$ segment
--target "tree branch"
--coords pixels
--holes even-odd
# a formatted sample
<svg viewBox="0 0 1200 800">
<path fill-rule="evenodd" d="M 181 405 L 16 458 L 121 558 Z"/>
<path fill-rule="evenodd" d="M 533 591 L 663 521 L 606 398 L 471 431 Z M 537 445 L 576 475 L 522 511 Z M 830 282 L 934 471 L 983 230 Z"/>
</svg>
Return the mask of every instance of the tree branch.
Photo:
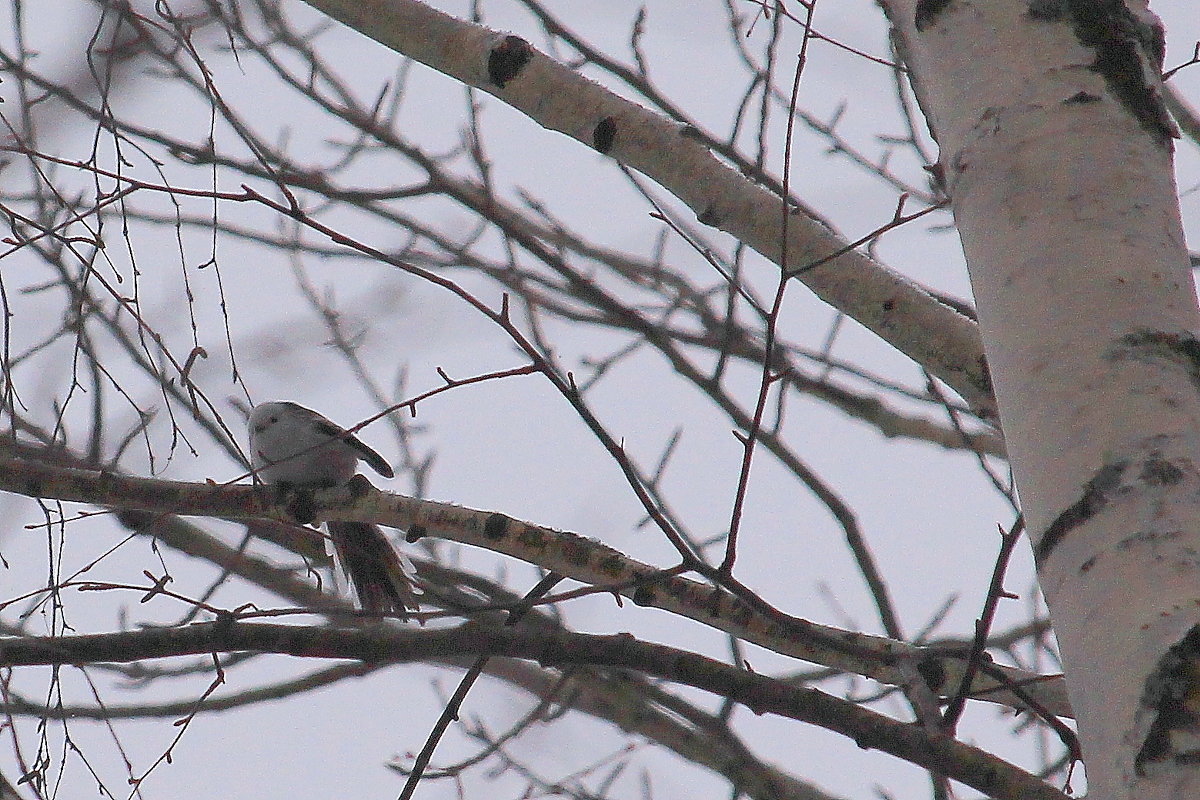
<svg viewBox="0 0 1200 800">
<path fill-rule="evenodd" d="M 651 607 L 678 614 L 779 653 L 863 675 L 890 685 L 903 685 L 909 673 L 902 663 L 915 663 L 935 693 L 950 694 L 957 688 L 968 665 L 965 652 L 948 652 L 818 624 L 777 611 L 769 617 L 727 591 L 639 562 L 593 539 L 512 519 L 505 515 L 378 491 L 362 480 L 353 481 L 349 487 L 288 495 L 266 486 L 199 484 L 122 476 L 104 472 L 58 467 L 21 459 L 0 459 L 0 490 L 26 495 L 146 512 L 237 519 L 269 518 L 287 522 L 310 522 L 329 519 L 368 522 L 405 530 L 410 541 L 430 535 L 503 553 Z M 1071 716 L 1059 677 L 1036 675 L 1011 667 L 999 667 L 1011 685 L 1016 685 L 1056 715 Z M 971 697 L 1025 709 L 1021 699 L 993 677 L 979 675 L 971 686 Z"/>
<path fill-rule="evenodd" d="M 644 642 L 628 634 L 598 635 L 486 627 L 470 623 L 452 629 L 416 631 L 379 626 L 361 630 L 234 622 L 232 617 L 212 623 L 141 631 L 66 637 L 21 637 L 0 639 L 0 664 L 11 666 L 83 664 L 101 661 L 118 662 L 186 655 L 247 651 L 311 658 L 354 659 L 372 663 L 393 663 L 472 654 L 482 654 L 534 660 L 544 665 L 595 665 L 634 670 L 723 696 L 760 714 L 769 713 L 814 724 L 850 737 L 863 749 L 877 749 L 946 775 L 995 797 L 1029 800 L 1065 800 L 1066 795 L 1004 760 L 947 737 L 930 737 L 921 729 L 811 688 L 801 688 L 672 647 Z"/>
<path fill-rule="evenodd" d="M 781 261 L 784 231 L 779 211 L 780 198 L 717 159 L 686 127 L 616 95 L 532 47 L 525 40 L 457 19 L 413 0 L 306 0 L 310 5 L 392 49 L 504 101 L 547 128 L 569 135 L 655 180 L 694 210 L 700 221 L 729 233 L 776 263 Z M 983 416 L 994 418 L 994 406 L 977 324 L 861 252 L 851 251 L 797 276 L 826 302 L 846 313 L 949 384 Z M 788 223 L 786 248 L 792 268 L 817 261 L 843 249 L 847 243 L 825 221 L 797 210 Z"/>
</svg>

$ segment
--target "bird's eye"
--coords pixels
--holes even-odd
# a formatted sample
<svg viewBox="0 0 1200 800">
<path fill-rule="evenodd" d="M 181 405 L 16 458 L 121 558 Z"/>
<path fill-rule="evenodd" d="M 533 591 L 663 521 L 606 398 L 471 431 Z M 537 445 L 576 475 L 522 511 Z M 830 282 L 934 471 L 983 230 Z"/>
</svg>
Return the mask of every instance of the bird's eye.
<svg viewBox="0 0 1200 800">
<path fill-rule="evenodd" d="M 278 422 L 278 417 L 274 416 L 273 415 L 270 419 L 270 424 L 274 424 Z"/>
</svg>

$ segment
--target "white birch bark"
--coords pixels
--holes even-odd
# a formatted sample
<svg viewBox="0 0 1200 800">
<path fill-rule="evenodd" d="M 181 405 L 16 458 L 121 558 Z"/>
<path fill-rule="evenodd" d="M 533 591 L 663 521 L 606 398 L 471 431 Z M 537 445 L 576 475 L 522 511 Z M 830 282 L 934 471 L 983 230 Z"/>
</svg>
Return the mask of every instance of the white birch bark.
<svg viewBox="0 0 1200 800">
<path fill-rule="evenodd" d="M 1106 798 L 1200 797 L 1200 741 L 1189 697 L 1200 690 L 1200 673 L 1192 665 L 1200 652 L 1200 392 L 1200 345 L 1195 338 L 1197 303 L 1184 243 L 1173 176 L 1171 126 L 1162 107 L 1159 80 L 1161 31 L 1144 4 L 1102 0 L 891 0 L 887 4 L 922 104 L 941 148 L 940 163 L 969 266 L 1007 445 L 1038 560 L 1038 569 L 1065 662 L 1068 687 L 1080 726 L 1090 796 Z"/>
</svg>

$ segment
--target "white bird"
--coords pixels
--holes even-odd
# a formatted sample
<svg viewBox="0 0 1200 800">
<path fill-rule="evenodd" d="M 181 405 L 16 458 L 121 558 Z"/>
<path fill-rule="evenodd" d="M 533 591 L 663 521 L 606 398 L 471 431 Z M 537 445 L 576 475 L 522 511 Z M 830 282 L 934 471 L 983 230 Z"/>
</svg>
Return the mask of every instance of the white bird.
<svg viewBox="0 0 1200 800">
<path fill-rule="evenodd" d="M 343 486 L 355 473 L 359 459 L 365 461 L 377 472 L 387 478 L 395 476 L 393 470 L 384 458 L 356 437 L 311 409 L 289 402 L 266 402 L 255 406 L 249 417 L 250 442 L 252 463 L 259 478 L 266 483 L 316 487 Z"/>
<path fill-rule="evenodd" d="M 384 477 L 391 478 L 395 474 L 385 459 L 355 436 L 311 409 L 289 402 L 265 402 L 254 407 L 248 421 L 252 465 L 257 476 L 266 483 L 306 488 L 342 486 L 354 476 L 359 460 L 364 461 Z M 400 557 L 378 526 L 367 523 L 329 521 L 327 525 L 335 554 L 351 581 L 363 610 L 375 613 L 416 611 L 420 606 Z"/>
</svg>

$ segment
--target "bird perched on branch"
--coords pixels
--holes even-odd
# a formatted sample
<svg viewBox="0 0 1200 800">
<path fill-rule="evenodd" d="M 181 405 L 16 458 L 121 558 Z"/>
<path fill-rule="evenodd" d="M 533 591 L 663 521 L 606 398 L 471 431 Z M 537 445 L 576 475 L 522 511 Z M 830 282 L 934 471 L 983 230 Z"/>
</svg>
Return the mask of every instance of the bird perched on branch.
<svg viewBox="0 0 1200 800">
<path fill-rule="evenodd" d="M 252 464 L 258 477 L 265 483 L 311 489 L 346 485 L 355 474 L 358 462 L 364 461 L 384 477 L 391 478 L 395 474 L 385 459 L 352 434 L 314 411 L 291 402 L 265 402 L 254 407 L 248 421 Z M 399 555 L 378 526 L 369 523 L 329 521 L 327 526 L 336 557 L 351 581 L 363 610 L 376 613 L 397 612 L 404 618 L 419 607 L 413 587 Z"/>
</svg>

